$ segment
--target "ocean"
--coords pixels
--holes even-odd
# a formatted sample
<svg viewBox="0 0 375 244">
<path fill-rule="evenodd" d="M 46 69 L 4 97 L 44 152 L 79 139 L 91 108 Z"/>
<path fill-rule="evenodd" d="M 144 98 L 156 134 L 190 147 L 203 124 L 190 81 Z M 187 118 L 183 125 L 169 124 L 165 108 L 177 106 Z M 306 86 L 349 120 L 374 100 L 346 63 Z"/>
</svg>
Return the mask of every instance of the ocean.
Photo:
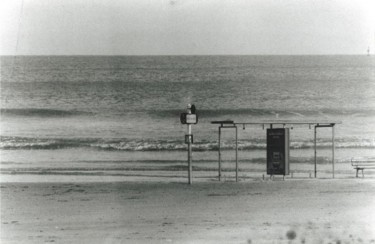
<svg viewBox="0 0 375 244">
<path fill-rule="evenodd" d="M 216 120 L 233 120 L 237 122 L 249 122 L 269 120 L 315 121 L 319 120 L 342 121 L 335 128 L 335 157 L 339 172 L 355 173 L 350 166 L 351 157 L 375 157 L 375 56 L 357 56 L 1 56 L 1 136 L 0 149 L 2 174 L 64 174 L 126 176 L 123 172 L 151 170 L 185 174 L 187 155 L 184 137 L 187 131 L 186 126 L 180 123 L 179 114 L 185 111 L 188 103 L 195 104 L 199 118 L 198 124 L 191 126 L 194 137 L 193 154 L 194 170 L 205 172 L 217 170 L 218 126 L 210 123 Z M 266 144 L 266 130 L 260 124 L 239 128 L 239 158 L 241 172 L 265 172 Z M 314 129 L 305 125 L 291 125 L 291 170 L 309 173 L 313 162 Z M 330 172 L 331 148 L 331 128 L 318 129 L 318 157 L 322 172 Z M 223 134 L 223 160 L 228 171 L 234 168 L 234 131 L 227 129 Z"/>
</svg>

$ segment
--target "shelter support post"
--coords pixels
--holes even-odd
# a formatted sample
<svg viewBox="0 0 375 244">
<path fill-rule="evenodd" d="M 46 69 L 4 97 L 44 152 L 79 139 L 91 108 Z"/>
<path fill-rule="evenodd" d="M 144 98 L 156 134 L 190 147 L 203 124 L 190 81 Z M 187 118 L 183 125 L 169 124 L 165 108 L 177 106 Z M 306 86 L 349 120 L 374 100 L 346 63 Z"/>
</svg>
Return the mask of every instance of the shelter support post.
<svg viewBox="0 0 375 244">
<path fill-rule="evenodd" d="M 236 153 L 235 157 L 236 163 L 236 182 L 238 182 L 238 128 L 239 127 L 235 126 L 236 140 Z"/>
<path fill-rule="evenodd" d="M 317 137 L 317 126 L 314 126 L 314 176 L 316 179 L 317 175 L 317 147 L 316 143 Z"/>
<path fill-rule="evenodd" d="M 239 169 L 238 160 L 238 129 L 237 125 L 227 126 L 225 126 L 221 125 L 220 127 L 219 125 L 218 136 L 218 178 L 220 182 L 221 180 L 222 173 L 221 156 L 221 139 L 222 129 L 229 128 L 235 128 L 235 138 L 236 142 L 235 147 L 235 151 L 236 177 L 236 182 L 238 182 L 238 173 Z"/>
<path fill-rule="evenodd" d="M 218 178 L 220 182 L 221 180 L 221 132 L 222 126 L 219 127 L 218 135 L 219 139 L 218 137 Z"/>
<path fill-rule="evenodd" d="M 324 127 L 331 127 L 332 129 L 332 178 L 335 178 L 335 164 L 334 166 L 335 158 L 335 131 L 334 126 L 335 128 L 335 123 L 330 123 L 332 124 L 327 124 L 323 125 L 317 124 L 314 128 L 314 167 L 315 179 L 317 176 L 317 142 L 316 144 L 317 138 L 317 128 Z"/>
<path fill-rule="evenodd" d="M 335 134 L 334 125 L 332 125 L 332 177 L 335 178 L 335 167 L 334 163 L 335 159 L 335 141 L 334 143 L 335 139 L 334 141 L 335 137 Z"/>
</svg>

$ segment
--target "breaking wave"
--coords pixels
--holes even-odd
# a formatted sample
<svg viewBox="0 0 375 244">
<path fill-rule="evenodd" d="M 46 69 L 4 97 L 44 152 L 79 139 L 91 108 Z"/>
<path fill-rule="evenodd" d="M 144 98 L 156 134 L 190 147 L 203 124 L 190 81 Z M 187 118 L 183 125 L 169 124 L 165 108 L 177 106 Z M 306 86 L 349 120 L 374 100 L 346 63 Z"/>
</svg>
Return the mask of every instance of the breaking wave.
<svg viewBox="0 0 375 244">
<path fill-rule="evenodd" d="M 72 139 L 54 138 L 36 138 L 14 137 L 8 137 L 2 136 L 0 139 L 0 149 L 7 150 L 15 150 L 19 149 L 30 150 L 52 150 L 68 148 L 88 148 L 97 150 L 120 151 L 173 151 L 186 150 L 186 144 L 181 140 L 141 140 L 119 139 L 106 139 L 76 138 Z M 353 140 L 343 139 L 336 139 L 335 144 L 336 148 L 375 148 L 375 139 L 357 139 Z M 252 140 L 240 140 L 238 143 L 239 150 L 246 150 L 265 149 L 267 145 L 265 140 L 259 139 L 254 139 Z M 198 141 L 193 144 L 194 151 L 213 151 L 218 149 L 218 141 Z M 291 149 L 305 149 L 314 147 L 314 142 L 310 140 L 308 141 L 292 141 L 290 145 Z M 329 148 L 333 145 L 330 140 L 321 139 L 317 141 L 317 148 Z M 235 143 L 232 139 L 231 141 L 222 141 L 221 148 L 224 150 L 235 149 Z"/>
</svg>

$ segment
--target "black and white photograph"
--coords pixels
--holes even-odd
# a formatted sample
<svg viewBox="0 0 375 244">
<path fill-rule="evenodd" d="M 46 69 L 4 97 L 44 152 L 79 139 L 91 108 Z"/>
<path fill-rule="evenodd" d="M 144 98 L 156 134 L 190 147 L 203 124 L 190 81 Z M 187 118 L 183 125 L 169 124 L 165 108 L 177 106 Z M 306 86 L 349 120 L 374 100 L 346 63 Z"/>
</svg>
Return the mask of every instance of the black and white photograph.
<svg viewBox="0 0 375 244">
<path fill-rule="evenodd" d="M 0 0 L 0 243 L 36 243 L 166 243 L 319 244 L 375 243 L 375 0 L 61 0 Z"/>
</svg>

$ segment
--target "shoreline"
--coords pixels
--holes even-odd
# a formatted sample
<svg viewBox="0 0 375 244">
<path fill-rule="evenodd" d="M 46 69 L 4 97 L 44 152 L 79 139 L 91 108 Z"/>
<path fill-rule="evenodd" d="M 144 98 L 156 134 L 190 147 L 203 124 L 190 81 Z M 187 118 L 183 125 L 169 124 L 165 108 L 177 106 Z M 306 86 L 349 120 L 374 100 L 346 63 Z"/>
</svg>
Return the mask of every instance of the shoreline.
<svg viewBox="0 0 375 244">
<path fill-rule="evenodd" d="M 16 173 L 0 173 L 0 184 L 7 183 L 64 183 L 69 182 L 73 183 L 78 182 L 84 183 L 117 182 L 154 183 L 188 183 L 188 170 L 172 171 L 152 170 L 154 171 L 140 170 L 116 171 L 107 170 L 109 171 L 95 171 L 87 173 L 78 171 L 70 172 L 57 172 L 46 173 L 38 171 L 34 172 Z M 314 172 L 310 171 L 302 172 L 293 172 L 286 176 L 278 175 L 273 176 L 274 181 L 303 180 L 348 180 L 352 179 L 365 180 L 375 180 L 374 172 L 370 171 L 366 172 L 363 178 L 361 174 L 358 178 L 355 175 L 355 169 L 351 172 L 347 172 L 341 173 L 335 172 L 335 178 L 332 177 L 332 172 L 318 172 L 317 177 L 314 179 Z M 239 171 L 238 181 L 244 183 L 250 183 L 254 181 L 272 181 L 271 176 L 262 171 L 254 172 L 247 172 Z M 217 171 L 192 171 L 192 177 L 193 183 L 198 182 L 202 183 L 207 182 L 219 182 Z M 221 182 L 235 182 L 235 171 L 222 171 Z"/>
</svg>

